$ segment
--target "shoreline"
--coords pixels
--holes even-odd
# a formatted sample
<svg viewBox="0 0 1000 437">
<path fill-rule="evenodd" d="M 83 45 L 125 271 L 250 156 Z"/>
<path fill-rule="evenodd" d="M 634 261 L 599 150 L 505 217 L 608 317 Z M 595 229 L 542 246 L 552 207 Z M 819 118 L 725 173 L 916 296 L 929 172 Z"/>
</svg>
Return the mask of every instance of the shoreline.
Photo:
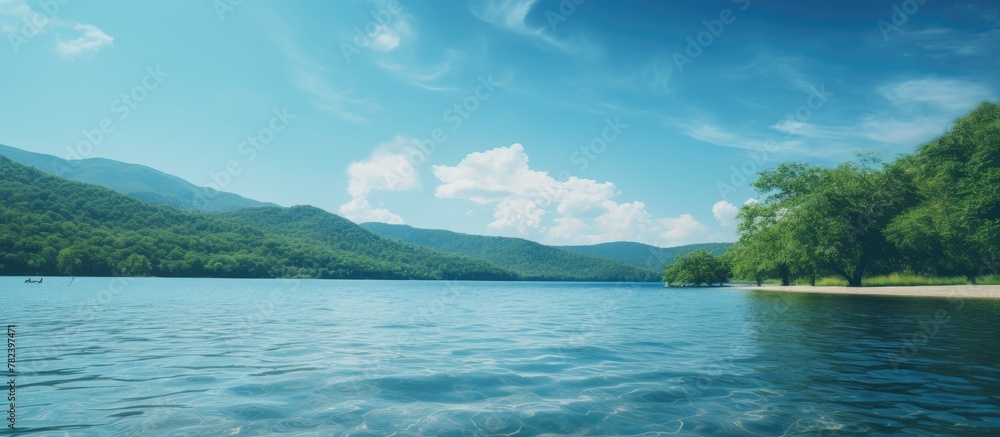
<svg viewBox="0 0 1000 437">
<path fill-rule="evenodd" d="M 948 286 L 898 286 L 864 287 L 828 286 L 819 287 L 811 286 L 752 286 L 739 288 L 751 291 L 770 292 L 781 292 L 827 294 L 851 295 L 890 296 L 920 297 L 963 298 L 1000 299 L 1000 285 L 952 285 Z"/>
</svg>

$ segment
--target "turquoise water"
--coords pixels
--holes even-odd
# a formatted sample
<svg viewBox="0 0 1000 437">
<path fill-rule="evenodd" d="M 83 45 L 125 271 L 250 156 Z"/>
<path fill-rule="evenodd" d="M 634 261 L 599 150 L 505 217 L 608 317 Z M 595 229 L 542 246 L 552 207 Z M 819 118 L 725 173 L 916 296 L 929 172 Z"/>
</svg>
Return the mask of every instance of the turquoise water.
<svg viewBox="0 0 1000 437">
<path fill-rule="evenodd" d="M 979 435 L 1000 433 L 1000 302 L 990 301 L 783 294 L 727 289 L 665 290 L 658 284 L 603 284 L 75 278 L 47 278 L 43 284 L 23 284 L 23 278 L 0 278 L 0 324 L 17 324 L 17 425 L 23 432 L 53 435 L 254 435 L 284 432 L 296 435 L 845 435 L 856 434 Z"/>
</svg>

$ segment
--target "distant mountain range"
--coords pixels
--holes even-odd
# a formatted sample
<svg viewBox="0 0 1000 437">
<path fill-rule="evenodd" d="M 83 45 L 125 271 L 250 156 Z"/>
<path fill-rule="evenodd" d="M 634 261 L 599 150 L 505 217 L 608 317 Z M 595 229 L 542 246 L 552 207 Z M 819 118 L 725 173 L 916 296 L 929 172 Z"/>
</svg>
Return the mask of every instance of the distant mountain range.
<svg viewBox="0 0 1000 437">
<path fill-rule="evenodd" d="M 598 256 L 576 253 L 518 238 L 471 235 L 442 230 L 420 229 L 405 225 L 396 225 L 381 223 L 363 223 L 362 227 L 384 237 L 431 248 L 437 250 L 483 260 L 517 273 L 523 278 L 536 280 L 649 281 L 660 281 L 660 271 Z"/>
<path fill-rule="evenodd" d="M 35 168 L 46 173 L 76 181 L 100 185 L 147 202 L 169 206 L 183 210 L 193 209 L 210 212 L 230 211 L 236 209 L 265 206 L 278 206 L 273 204 L 251 200 L 235 194 L 197 186 L 178 177 L 167 174 L 146 166 L 126 163 L 102 158 L 93 158 L 69 161 L 55 156 L 30 152 L 0 144 L 0 156 L 5 156 L 18 163 Z"/>
<path fill-rule="evenodd" d="M 174 247 L 168 258 L 162 251 L 134 252 L 152 263 L 148 274 L 163 276 L 233 276 L 262 277 L 293 276 L 342 278 L 489 279 L 606 281 L 658 281 L 664 265 L 672 263 L 676 255 L 703 248 L 720 255 L 731 243 L 715 243 L 663 248 L 637 243 L 621 242 L 582 246 L 553 247 L 518 238 L 492 237 L 377 223 L 358 224 L 310 205 L 287 208 L 197 186 L 149 167 L 100 158 L 72 161 L 0 145 L 0 155 L 12 159 L 5 167 L 16 169 L 19 163 L 58 177 L 33 177 L 40 185 L 27 190 L 48 200 L 94 196 L 111 205 L 124 217 L 108 214 L 80 217 L 72 209 L 56 215 L 44 214 L 45 206 L 30 201 L 31 213 L 54 220 L 49 225 L 85 222 L 102 232 L 147 232 L 159 237 L 143 243 L 148 247 Z M 45 254 L 31 255 L 26 248 L 4 247 L 0 242 L 0 249 L 9 250 L 7 263 L 0 259 L 0 272 L 23 274 L 52 274 L 59 269 L 55 254 L 64 247 L 46 249 Z M 239 239 L 242 243 L 220 249 L 178 246 L 169 240 L 188 238 L 163 233 L 162 226 L 144 230 L 133 225 L 149 221 L 135 214 L 166 217 L 166 223 L 155 222 L 172 229 L 188 229 L 191 238 L 215 241 L 221 235 L 251 232 Z M 103 261 L 90 264 L 90 274 L 111 275 L 129 249 L 109 255 L 104 247 L 82 248 L 74 235 L 65 235 L 64 243 Z M 150 204 L 171 207 L 138 208 L 130 213 L 124 205 L 141 205 L 123 197 L 111 197 L 89 185 L 57 183 L 62 178 L 102 186 Z M 34 241 L 32 236 L 18 235 L 24 229 L 14 228 L 9 231 L 25 241 Z M 302 244 L 295 257 L 281 253 Z M 202 223 L 196 230 L 185 228 L 181 224 Z M 265 242 L 280 254 L 254 245 Z M 8 188 L 17 186 L 10 181 L 0 178 Z M 0 196 L 1 205 L 8 208 L 8 199 Z M 234 262 L 238 253 L 244 266 Z M 24 265 L 31 256 L 41 257 Z M 186 264 L 176 259 L 187 255 Z M 311 261 L 301 264 L 302 255 Z"/>
<path fill-rule="evenodd" d="M 706 250 L 715 255 L 721 255 L 734 243 L 707 243 L 687 245 L 667 248 L 663 248 L 635 242 L 611 242 L 601 244 L 578 246 L 556 246 L 560 249 L 604 257 L 620 261 L 641 267 L 662 270 L 665 265 L 669 265 L 674 262 L 677 255 L 686 254 L 696 250 Z"/>
</svg>

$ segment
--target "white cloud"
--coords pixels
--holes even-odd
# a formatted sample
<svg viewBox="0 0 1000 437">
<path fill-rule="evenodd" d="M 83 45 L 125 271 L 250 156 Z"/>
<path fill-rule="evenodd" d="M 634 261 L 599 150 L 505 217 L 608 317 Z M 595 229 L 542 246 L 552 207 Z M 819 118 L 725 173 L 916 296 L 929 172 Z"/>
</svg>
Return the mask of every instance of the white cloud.
<svg viewBox="0 0 1000 437">
<path fill-rule="evenodd" d="M 728 202 L 723 200 L 714 204 L 712 209 L 713 215 L 721 226 L 728 228 L 734 228 L 737 223 L 736 217 L 739 212 L 739 208 Z"/>
<path fill-rule="evenodd" d="M 380 222 L 392 224 L 403 224 L 404 222 L 400 216 L 382 208 L 374 208 L 366 198 L 354 198 L 350 201 L 339 207 L 338 213 L 342 216 L 357 223 L 374 222 Z"/>
<path fill-rule="evenodd" d="M 104 47 L 113 45 L 114 39 L 95 26 L 87 24 L 75 24 L 72 29 L 80 33 L 80 36 L 69 40 L 63 40 L 62 35 L 58 36 L 55 50 L 60 59 L 67 61 L 83 59 L 89 58 L 99 51 Z"/>
<path fill-rule="evenodd" d="M 484 152 L 475 152 L 468 155 L 455 167 L 441 166 L 432 166 L 435 176 L 444 183 L 436 189 L 436 196 L 440 198 L 453 198 L 466 199 L 482 204 L 498 202 L 511 195 L 535 199 L 539 202 L 555 197 L 560 190 L 557 182 L 546 173 L 532 170 L 528 166 L 528 157 L 519 143 L 508 147 L 497 148 Z"/>
<path fill-rule="evenodd" d="M 516 229 L 522 234 L 527 232 L 529 228 L 537 228 L 541 224 L 542 216 L 547 212 L 533 201 L 523 198 L 513 197 L 501 200 L 498 205 L 494 213 L 494 217 L 496 220 L 487 226 L 491 229 L 500 229 L 511 228 Z"/>
<path fill-rule="evenodd" d="M 435 191 L 438 198 L 462 199 L 481 204 L 494 206 L 494 221 L 487 226 L 493 230 L 513 230 L 523 235 L 535 230 L 551 242 L 585 244 L 615 241 L 636 241 L 658 245 L 675 245 L 703 241 L 719 236 L 689 215 L 657 220 L 647 211 L 644 203 L 637 201 L 621 203 L 614 200 L 619 194 L 612 182 L 600 183 L 594 180 L 571 177 L 563 181 L 556 180 L 547 173 L 531 169 L 527 155 L 520 143 L 483 152 L 471 153 L 455 166 L 433 166 L 433 173 L 442 182 Z"/>
<path fill-rule="evenodd" d="M 665 218 L 657 221 L 666 229 L 660 235 L 666 246 L 674 246 L 706 241 L 704 237 L 710 233 L 710 228 L 694 219 L 690 214 L 683 214 L 676 218 Z"/>
<path fill-rule="evenodd" d="M 349 181 L 348 191 L 352 199 L 339 208 L 339 214 L 358 223 L 372 221 L 400 224 L 404 222 L 401 217 L 385 209 L 373 207 L 367 199 L 371 191 L 409 191 L 419 187 L 419 173 L 407 157 L 406 146 L 412 141 L 404 137 L 395 137 L 393 141 L 379 146 L 368 159 L 351 163 L 348 168 Z"/>
</svg>

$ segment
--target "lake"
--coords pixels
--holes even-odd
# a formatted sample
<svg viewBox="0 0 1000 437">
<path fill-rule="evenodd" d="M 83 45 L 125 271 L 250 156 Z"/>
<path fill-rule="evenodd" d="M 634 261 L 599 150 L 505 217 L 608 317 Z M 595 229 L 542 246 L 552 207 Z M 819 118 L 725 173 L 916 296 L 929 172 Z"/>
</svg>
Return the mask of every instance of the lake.
<svg viewBox="0 0 1000 437">
<path fill-rule="evenodd" d="M 75 278 L 51 278 L 40 284 L 23 284 L 24 278 L 1 278 L 0 324 L 16 324 L 17 374 L 17 428 L 45 435 L 251 435 L 285 432 L 297 435 L 762 435 L 832 435 L 911 433 L 929 435 L 980 435 L 1000 432 L 1000 301 L 773 293 L 728 289 L 663 289 L 661 284 Z"/>
</svg>

